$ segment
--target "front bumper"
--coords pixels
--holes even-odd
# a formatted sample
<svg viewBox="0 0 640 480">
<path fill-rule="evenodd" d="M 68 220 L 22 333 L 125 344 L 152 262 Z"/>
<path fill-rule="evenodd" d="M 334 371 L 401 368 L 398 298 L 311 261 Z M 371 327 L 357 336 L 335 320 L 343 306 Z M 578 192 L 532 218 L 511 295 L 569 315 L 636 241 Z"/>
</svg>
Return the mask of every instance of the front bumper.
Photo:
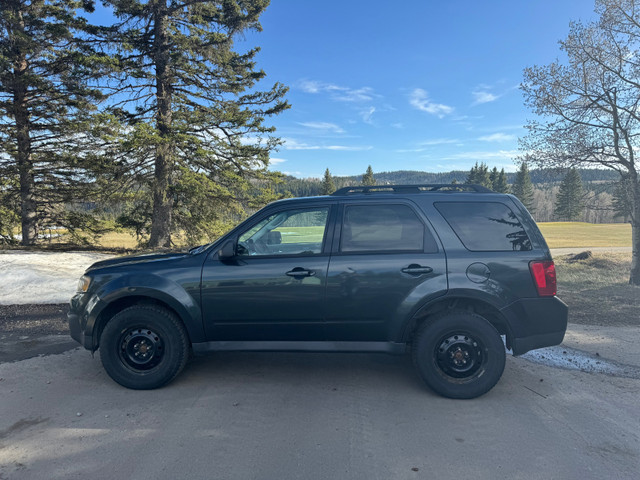
<svg viewBox="0 0 640 480">
<path fill-rule="evenodd" d="M 558 298 L 554 297 L 529 298 L 521 299 L 500 310 L 508 321 L 510 336 L 510 346 L 514 355 L 521 355 L 531 350 L 561 344 L 566 331 L 568 318 L 568 306 Z"/>
<path fill-rule="evenodd" d="M 70 300 L 70 310 L 67 315 L 67 318 L 71 337 L 85 348 L 89 350 L 93 350 L 93 340 L 92 335 L 86 335 L 85 330 L 88 317 L 84 308 L 86 304 L 86 299 L 84 294 L 77 294 Z"/>
</svg>

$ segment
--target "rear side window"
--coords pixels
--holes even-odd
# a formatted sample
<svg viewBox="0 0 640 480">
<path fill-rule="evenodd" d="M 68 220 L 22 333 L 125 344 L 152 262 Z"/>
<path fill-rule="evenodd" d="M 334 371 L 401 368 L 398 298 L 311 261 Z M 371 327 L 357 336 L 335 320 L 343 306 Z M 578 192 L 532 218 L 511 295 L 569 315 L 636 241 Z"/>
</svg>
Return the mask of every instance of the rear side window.
<svg viewBox="0 0 640 480">
<path fill-rule="evenodd" d="M 447 221 L 466 248 L 472 251 L 527 251 L 532 249 L 531 243 L 523 226 L 514 213 L 507 205 L 496 202 L 439 202 L 434 205 Z"/>
<path fill-rule="evenodd" d="M 422 251 L 425 243 L 425 234 L 428 238 L 427 245 L 431 251 L 438 251 L 435 242 L 429 233 L 425 231 L 425 226 L 412 209 L 406 205 L 350 205 L 345 207 L 340 246 L 340 252 L 393 251 Z"/>
</svg>

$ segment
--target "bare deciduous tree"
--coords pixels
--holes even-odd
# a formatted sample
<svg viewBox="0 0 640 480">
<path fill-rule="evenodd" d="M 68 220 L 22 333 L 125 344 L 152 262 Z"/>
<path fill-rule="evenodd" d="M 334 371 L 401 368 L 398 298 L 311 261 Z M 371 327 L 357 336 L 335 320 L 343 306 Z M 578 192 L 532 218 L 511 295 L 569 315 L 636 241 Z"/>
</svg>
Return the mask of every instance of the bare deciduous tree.
<svg viewBox="0 0 640 480">
<path fill-rule="evenodd" d="M 615 170 L 630 180 L 632 187 L 632 206 L 631 211 L 633 258 L 629 283 L 640 286 L 640 175 L 635 155 L 640 145 L 640 5 L 636 6 L 635 0 L 596 0 L 596 11 L 600 19 L 590 23 L 571 23 L 569 35 L 560 45 L 567 58 L 564 62 L 556 61 L 548 65 L 530 67 L 525 70 L 522 88 L 526 104 L 541 118 L 526 125 L 530 133 L 521 141 L 521 147 L 540 167 L 604 166 Z"/>
</svg>

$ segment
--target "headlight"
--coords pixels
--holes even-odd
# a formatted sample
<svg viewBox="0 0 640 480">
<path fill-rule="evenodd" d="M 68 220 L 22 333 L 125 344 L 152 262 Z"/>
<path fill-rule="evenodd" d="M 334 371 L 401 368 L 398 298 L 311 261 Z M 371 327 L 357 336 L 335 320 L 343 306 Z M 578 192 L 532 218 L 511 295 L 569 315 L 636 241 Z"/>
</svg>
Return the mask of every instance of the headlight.
<svg viewBox="0 0 640 480">
<path fill-rule="evenodd" d="M 91 278 L 87 276 L 83 276 L 79 279 L 77 287 L 77 292 L 79 292 L 83 293 L 87 291 L 89 287 L 91 280 Z"/>
</svg>

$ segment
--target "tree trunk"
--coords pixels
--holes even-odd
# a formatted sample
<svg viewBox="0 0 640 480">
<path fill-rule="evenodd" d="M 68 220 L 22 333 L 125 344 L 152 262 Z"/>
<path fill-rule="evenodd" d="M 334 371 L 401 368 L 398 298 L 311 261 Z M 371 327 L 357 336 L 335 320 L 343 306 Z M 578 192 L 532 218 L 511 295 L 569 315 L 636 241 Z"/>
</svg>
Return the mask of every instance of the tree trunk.
<svg viewBox="0 0 640 480">
<path fill-rule="evenodd" d="M 14 117 L 16 125 L 17 155 L 16 159 L 19 173 L 21 207 L 22 245 L 27 246 L 35 244 L 37 237 L 37 221 L 35 193 L 35 179 L 33 163 L 31 153 L 31 144 L 29 114 L 27 102 L 28 90 L 25 77 L 28 67 L 25 54 L 16 45 L 14 52 L 14 67 L 13 71 L 14 87 L 13 91 L 14 111 Z M 21 33 L 25 30 L 21 12 L 17 11 L 18 22 L 17 26 Z"/>
<path fill-rule="evenodd" d="M 156 125 L 161 140 L 156 148 L 153 190 L 153 207 L 151 231 L 149 243 L 149 247 L 169 247 L 171 243 L 171 218 L 172 214 L 171 175 L 173 168 L 173 155 L 171 142 L 172 106 L 172 82 L 170 70 L 170 48 L 167 37 L 168 23 L 165 0 L 159 0 L 154 6 L 154 62 L 156 69 L 156 86 L 157 114 Z"/>
<path fill-rule="evenodd" d="M 631 217 L 632 237 L 632 263 L 629 282 L 632 285 L 640 286 L 640 185 L 638 182 L 638 175 L 636 174 L 631 177 L 633 188 L 632 196 L 633 204 L 631 209 L 632 213 Z"/>
</svg>

